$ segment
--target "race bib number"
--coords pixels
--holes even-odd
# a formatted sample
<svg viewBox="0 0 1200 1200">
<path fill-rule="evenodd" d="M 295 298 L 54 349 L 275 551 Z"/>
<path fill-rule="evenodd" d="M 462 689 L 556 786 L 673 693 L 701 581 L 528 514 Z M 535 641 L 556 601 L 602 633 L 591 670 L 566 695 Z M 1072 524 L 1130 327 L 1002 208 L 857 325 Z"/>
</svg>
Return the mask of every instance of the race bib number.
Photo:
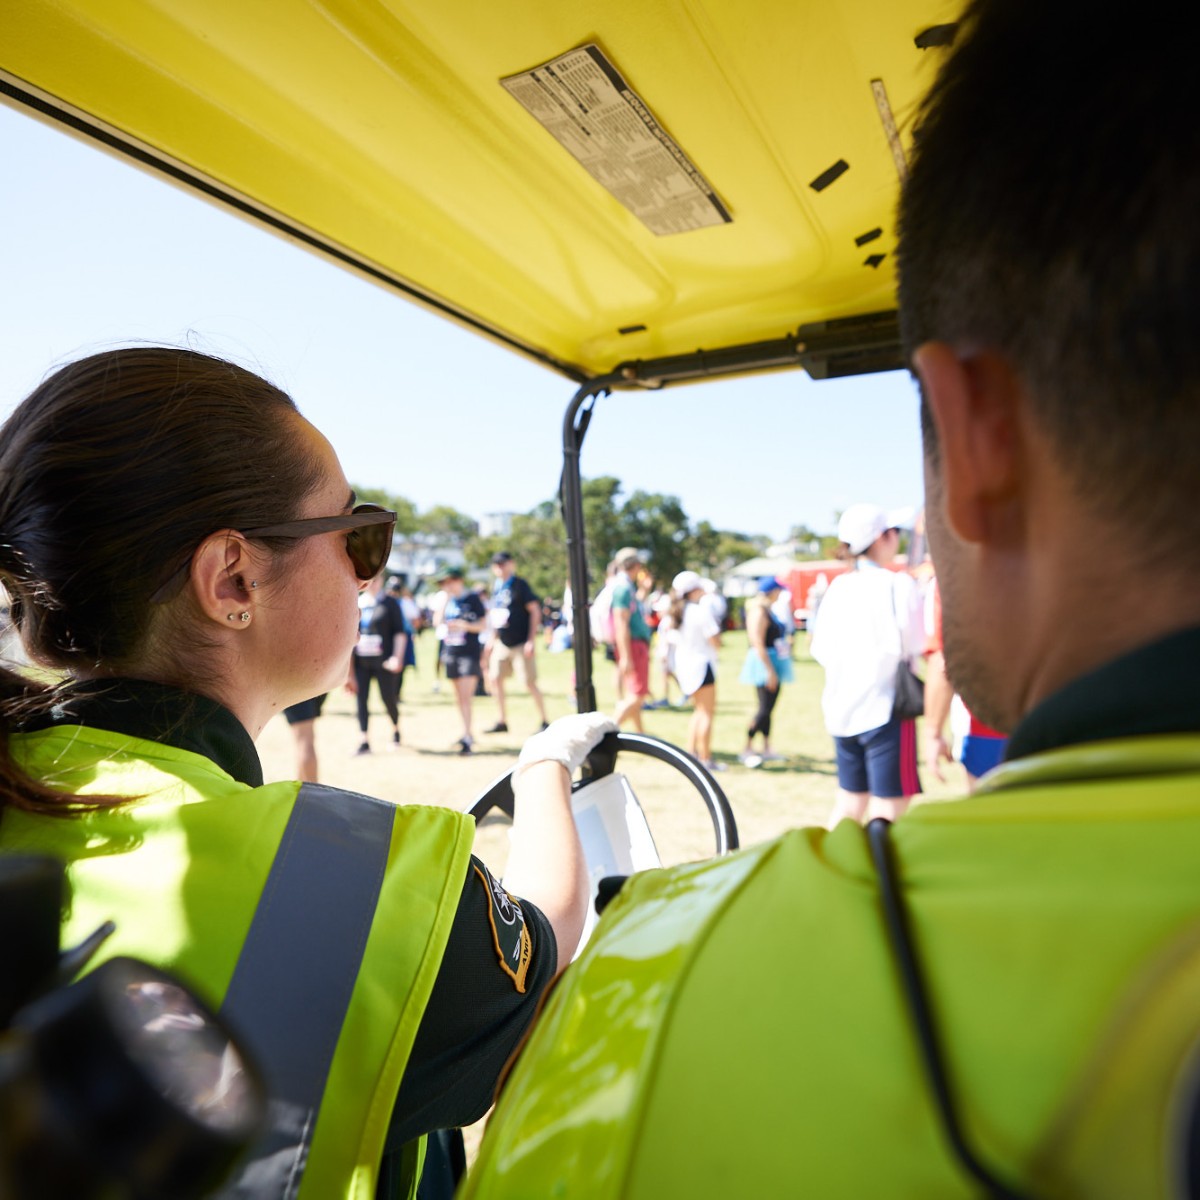
<svg viewBox="0 0 1200 1200">
<path fill-rule="evenodd" d="M 502 630 L 508 626 L 510 617 L 510 610 L 506 607 L 493 607 L 490 611 L 490 619 L 492 627 L 497 630 Z"/>
<path fill-rule="evenodd" d="M 472 864 L 487 894 L 489 920 L 500 967 L 513 981 L 517 991 L 524 994 L 532 952 L 532 943 L 523 912 L 518 902 L 505 891 L 501 883 L 485 868 L 477 864 Z"/>
<path fill-rule="evenodd" d="M 360 634 L 357 651 L 361 655 L 368 656 L 379 655 L 383 653 L 382 635 L 370 634 Z"/>
</svg>

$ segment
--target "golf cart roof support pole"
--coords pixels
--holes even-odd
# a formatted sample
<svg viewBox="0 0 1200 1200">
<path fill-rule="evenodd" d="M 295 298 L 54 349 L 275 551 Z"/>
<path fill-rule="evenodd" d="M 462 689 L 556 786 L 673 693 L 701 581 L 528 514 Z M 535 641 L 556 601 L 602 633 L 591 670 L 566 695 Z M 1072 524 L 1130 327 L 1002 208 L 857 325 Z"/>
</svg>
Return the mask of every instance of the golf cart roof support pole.
<svg viewBox="0 0 1200 1200">
<path fill-rule="evenodd" d="M 576 392 L 566 410 L 563 426 L 563 461 L 560 495 L 566 533 L 573 620 L 573 647 L 575 666 L 575 690 L 578 712 L 596 711 L 595 693 L 592 679 L 592 641 L 589 616 L 590 592 L 581 484 L 580 453 L 592 406 L 584 407 L 588 401 L 608 392 L 622 378 L 615 374 L 588 381 Z"/>
</svg>

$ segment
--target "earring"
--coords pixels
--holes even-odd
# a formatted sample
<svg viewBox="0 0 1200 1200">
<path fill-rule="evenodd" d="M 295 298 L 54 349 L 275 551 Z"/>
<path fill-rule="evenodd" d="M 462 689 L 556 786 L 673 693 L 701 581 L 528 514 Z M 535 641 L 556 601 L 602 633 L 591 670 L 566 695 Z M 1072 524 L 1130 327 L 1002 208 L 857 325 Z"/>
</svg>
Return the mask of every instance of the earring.
<svg viewBox="0 0 1200 1200">
<path fill-rule="evenodd" d="M 257 581 L 251 581 L 250 585 L 251 589 L 255 589 L 259 586 Z"/>
<path fill-rule="evenodd" d="M 243 624 L 249 622 L 251 618 L 249 611 L 244 611 L 240 614 L 239 619 Z"/>
</svg>

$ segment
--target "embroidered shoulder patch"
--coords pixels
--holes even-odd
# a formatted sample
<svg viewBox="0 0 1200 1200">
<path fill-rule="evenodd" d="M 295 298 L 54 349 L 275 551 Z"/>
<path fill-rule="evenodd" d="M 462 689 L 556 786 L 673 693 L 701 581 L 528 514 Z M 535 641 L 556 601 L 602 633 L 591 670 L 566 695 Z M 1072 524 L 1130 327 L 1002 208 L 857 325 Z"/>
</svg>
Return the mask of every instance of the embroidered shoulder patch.
<svg viewBox="0 0 1200 1200">
<path fill-rule="evenodd" d="M 517 992 L 524 993 L 532 952 L 532 943 L 523 912 L 518 902 L 504 890 L 503 886 L 486 868 L 473 864 L 488 897 L 488 915 L 500 967 L 514 982 Z"/>
</svg>

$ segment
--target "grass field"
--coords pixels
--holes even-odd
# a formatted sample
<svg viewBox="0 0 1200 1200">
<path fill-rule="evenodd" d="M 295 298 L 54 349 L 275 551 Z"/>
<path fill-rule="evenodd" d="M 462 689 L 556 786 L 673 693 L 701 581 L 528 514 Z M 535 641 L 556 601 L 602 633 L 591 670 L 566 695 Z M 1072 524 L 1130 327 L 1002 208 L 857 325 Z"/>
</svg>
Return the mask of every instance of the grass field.
<svg viewBox="0 0 1200 1200">
<path fill-rule="evenodd" d="M 524 739 L 538 728 L 534 706 L 521 684 L 509 684 L 509 735 L 479 733 L 496 720 L 495 701 L 481 696 L 475 700 L 476 753 L 460 758 L 456 743 L 460 730 L 456 707 L 445 683 L 437 694 L 432 690 L 434 641 L 429 633 L 417 640 L 418 670 L 406 673 L 401 720 L 403 745 L 394 752 L 388 745 L 390 727 L 377 695 L 372 695 L 371 756 L 354 756 L 359 741 L 352 696 L 342 691 L 331 694 L 316 729 L 322 782 L 402 803 L 431 803 L 466 808 L 497 775 L 511 767 Z M 791 827 L 825 822 L 837 791 L 831 741 L 824 729 L 819 703 L 824 672 L 797 646 L 794 683 L 786 686 L 775 710 L 772 744 L 787 760 L 751 770 L 736 762 L 755 706 L 754 689 L 736 682 L 747 647 L 744 633 L 726 633 L 721 654 L 713 745 L 715 757 L 729 768 L 716 777 L 730 799 L 743 845 L 765 840 Z M 680 774 L 649 759 L 626 756 L 618 766 L 630 777 L 646 811 L 664 861 L 670 863 L 705 857 L 713 852 L 713 835 L 706 808 Z M 573 711 L 571 683 L 573 655 L 539 652 L 539 675 L 551 719 Z M 267 779 L 294 778 L 290 732 L 281 717 L 266 728 L 258 743 Z M 497 870 L 502 870 L 507 847 L 506 822 L 494 816 L 480 824 L 476 851 Z M 643 713 L 646 731 L 684 746 L 689 710 L 654 710 Z M 613 669 L 598 652 L 594 659 L 598 706 L 610 710 L 615 700 Z M 949 785 L 926 779 L 927 799 L 946 798 L 960 791 L 961 769 L 951 768 Z"/>
</svg>

